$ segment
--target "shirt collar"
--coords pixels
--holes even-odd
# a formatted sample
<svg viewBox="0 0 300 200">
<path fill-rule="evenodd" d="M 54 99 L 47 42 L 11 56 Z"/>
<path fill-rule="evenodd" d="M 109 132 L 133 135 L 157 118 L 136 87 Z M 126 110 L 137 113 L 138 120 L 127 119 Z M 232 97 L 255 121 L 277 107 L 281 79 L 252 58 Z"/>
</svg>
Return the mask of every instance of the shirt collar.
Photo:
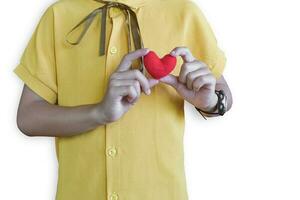
<svg viewBox="0 0 300 200">
<path fill-rule="evenodd" d="M 101 0 L 104 2 L 115 2 L 122 3 L 132 8 L 137 9 L 145 5 L 147 1 L 148 0 Z"/>
</svg>

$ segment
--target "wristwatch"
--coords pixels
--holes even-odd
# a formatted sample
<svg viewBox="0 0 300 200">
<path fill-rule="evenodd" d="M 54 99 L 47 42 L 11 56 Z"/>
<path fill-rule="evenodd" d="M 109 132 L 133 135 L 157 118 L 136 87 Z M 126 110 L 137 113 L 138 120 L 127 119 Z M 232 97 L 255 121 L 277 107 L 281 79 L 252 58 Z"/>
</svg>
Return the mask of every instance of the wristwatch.
<svg viewBox="0 0 300 200">
<path fill-rule="evenodd" d="M 203 113 L 213 115 L 219 115 L 223 116 L 226 113 L 227 109 L 227 97 L 224 92 L 223 90 L 215 90 L 216 96 L 217 94 L 218 99 L 215 109 L 211 112 L 204 111 L 196 107 L 195 107 L 198 112 L 203 116 L 203 118 L 207 120 L 205 116 L 204 117 Z"/>
</svg>

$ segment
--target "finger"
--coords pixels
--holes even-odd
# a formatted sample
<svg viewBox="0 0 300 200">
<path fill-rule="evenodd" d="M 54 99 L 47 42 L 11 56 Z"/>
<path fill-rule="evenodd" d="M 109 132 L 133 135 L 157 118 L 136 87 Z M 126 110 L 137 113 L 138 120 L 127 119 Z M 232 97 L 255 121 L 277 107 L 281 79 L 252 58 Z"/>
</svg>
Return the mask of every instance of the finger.
<svg viewBox="0 0 300 200">
<path fill-rule="evenodd" d="M 208 88 L 208 89 L 215 90 L 216 81 L 215 77 L 211 74 L 206 74 L 208 75 L 199 76 L 201 77 L 196 78 L 196 80 L 194 80 L 193 85 L 193 90 L 197 92 L 198 91 L 203 87 L 204 87 L 204 86 Z"/>
<path fill-rule="evenodd" d="M 151 93 L 150 88 L 149 82 L 148 80 L 139 70 L 135 69 L 136 70 L 131 70 L 119 72 L 114 74 L 114 78 L 119 79 L 134 79 L 139 81 L 140 85 L 145 93 L 148 95 Z"/>
<path fill-rule="evenodd" d="M 131 102 L 136 101 L 137 97 L 138 99 L 138 94 L 134 87 L 132 86 L 120 86 L 115 88 L 116 94 L 120 97 L 127 97 L 128 101 Z"/>
<path fill-rule="evenodd" d="M 181 56 L 185 63 L 186 62 L 193 62 L 195 59 L 191 52 L 190 51 L 187 47 L 177 47 L 173 49 L 170 54 L 171 55 L 176 57 L 177 56 Z"/>
<path fill-rule="evenodd" d="M 194 62 L 190 63 L 183 63 L 183 65 L 181 67 L 179 74 L 179 79 L 178 79 L 181 83 L 185 84 L 186 83 L 187 75 L 188 73 L 192 72 L 201 68 L 201 67 L 198 62 Z"/>
<path fill-rule="evenodd" d="M 151 88 L 159 83 L 159 80 L 155 79 L 150 79 L 152 78 L 148 79 L 150 88 Z"/>
<path fill-rule="evenodd" d="M 130 79 L 126 80 L 128 79 L 113 79 L 112 81 L 111 79 L 110 85 L 111 87 L 126 86 L 132 86 L 130 85 L 134 86 L 139 96 L 141 92 L 141 88 L 139 82 L 140 81 Z"/>
<path fill-rule="evenodd" d="M 178 83 L 178 77 L 175 76 L 171 74 L 170 74 L 158 80 L 169 85 L 176 89 L 177 89 Z"/>
<path fill-rule="evenodd" d="M 143 49 L 139 49 L 135 51 L 133 51 L 124 56 L 121 61 L 119 65 L 119 66 L 116 71 L 124 71 L 129 70 L 132 64 L 132 60 L 133 61 L 141 57 L 146 55 L 149 51 L 149 49 L 147 48 L 141 48 Z"/>
<path fill-rule="evenodd" d="M 209 68 L 201 68 L 199 69 L 188 73 L 186 77 L 186 84 L 187 88 L 191 90 L 192 88 L 193 90 L 193 84 L 194 80 L 200 76 L 202 76 L 210 73 L 211 72 L 207 69 Z"/>
</svg>

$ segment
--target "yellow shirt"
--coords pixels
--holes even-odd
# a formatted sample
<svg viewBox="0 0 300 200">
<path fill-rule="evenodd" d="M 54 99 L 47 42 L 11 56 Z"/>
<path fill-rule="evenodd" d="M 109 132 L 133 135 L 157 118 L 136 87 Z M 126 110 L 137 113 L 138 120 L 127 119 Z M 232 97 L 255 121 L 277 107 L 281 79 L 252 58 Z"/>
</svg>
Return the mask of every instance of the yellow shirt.
<svg viewBox="0 0 300 200">
<path fill-rule="evenodd" d="M 56 200 L 188 200 L 184 168 L 183 138 L 184 134 L 184 101 L 173 88 L 167 85 L 160 83 L 153 88 L 150 96 L 142 94 L 135 106 L 124 115 L 120 120 L 81 134 L 76 136 L 55 138 L 57 155 L 59 166 Z M 110 9 L 107 18 L 107 29 L 106 52 L 105 56 L 98 56 L 100 17 L 94 21 L 79 45 L 73 46 L 66 42 L 65 37 L 69 31 L 93 10 L 105 4 L 91 0 L 62 0 L 54 3 L 45 11 L 18 65 L 14 71 L 29 87 L 48 102 L 62 106 L 74 106 L 99 103 L 105 93 L 109 75 L 113 73 L 122 58 L 127 52 L 127 33 L 124 13 L 117 8 Z M 171 51 L 174 47 L 185 46 L 189 48 L 195 57 L 205 62 L 217 78 L 221 77 L 225 64 L 225 57 L 223 53 L 218 47 L 213 33 L 205 18 L 196 4 L 188 0 L 118 0 L 134 9 L 138 19 L 144 46 L 155 51 L 161 56 Z M 183 60 L 179 59 L 173 74 L 178 75 Z"/>
</svg>

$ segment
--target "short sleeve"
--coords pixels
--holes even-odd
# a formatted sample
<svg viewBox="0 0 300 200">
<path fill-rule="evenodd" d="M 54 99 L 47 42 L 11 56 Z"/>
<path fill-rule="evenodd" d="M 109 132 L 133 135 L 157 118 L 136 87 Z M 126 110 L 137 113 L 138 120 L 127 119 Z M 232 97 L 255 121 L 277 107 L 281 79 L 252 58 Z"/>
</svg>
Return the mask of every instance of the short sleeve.
<svg viewBox="0 0 300 200">
<path fill-rule="evenodd" d="M 55 54 L 54 35 L 54 20 L 53 9 L 50 5 L 43 14 L 30 39 L 26 47 L 18 64 L 13 71 L 25 84 L 37 94 L 48 102 L 53 104 L 57 102 L 57 87 Z"/>
<path fill-rule="evenodd" d="M 205 17 L 200 9 L 197 4 L 191 1 L 187 1 L 187 6 L 185 18 L 184 37 L 185 43 L 195 57 L 199 59 L 208 65 L 213 74 L 217 79 L 220 78 L 224 70 L 226 62 L 226 58 L 224 53 L 218 46 L 217 41 L 211 27 L 210 26 Z"/>
</svg>

